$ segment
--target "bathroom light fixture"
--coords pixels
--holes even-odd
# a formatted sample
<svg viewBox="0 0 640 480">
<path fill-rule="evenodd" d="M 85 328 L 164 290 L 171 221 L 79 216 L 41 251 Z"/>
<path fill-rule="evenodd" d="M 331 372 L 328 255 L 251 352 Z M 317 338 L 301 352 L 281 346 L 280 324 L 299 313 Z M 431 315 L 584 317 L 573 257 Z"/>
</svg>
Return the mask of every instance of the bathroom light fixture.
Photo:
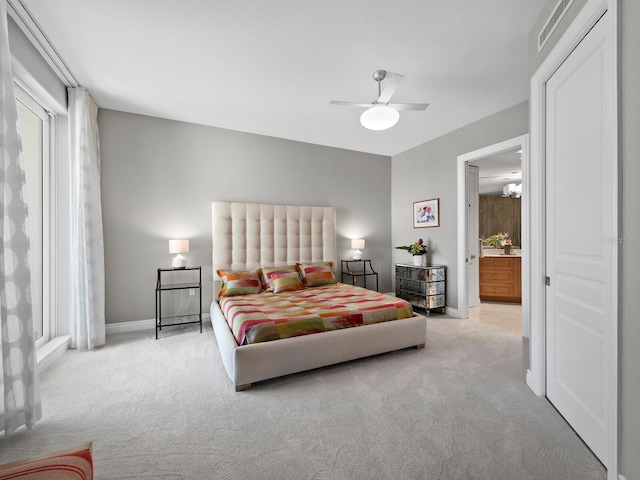
<svg viewBox="0 0 640 480">
<path fill-rule="evenodd" d="M 362 258 L 362 252 L 359 250 L 365 248 L 365 239 L 352 239 L 351 242 L 351 248 L 354 249 L 353 256 L 353 260 L 361 260 Z"/>
<path fill-rule="evenodd" d="M 509 183 L 503 187 L 503 192 L 502 196 L 505 197 L 511 197 L 520 198 L 522 195 L 522 184 Z"/>
<path fill-rule="evenodd" d="M 379 131 L 393 127 L 399 120 L 399 113 L 396 109 L 384 104 L 373 104 L 371 107 L 364 111 L 360 118 L 361 125 L 367 129 Z"/>
<path fill-rule="evenodd" d="M 173 258 L 172 263 L 172 267 L 181 269 L 186 267 L 187 263 L 186 259 L 181 253 L 189 253 L 189 239 L 173 239 L 169 241 L 169 253 L 176 253 L 177 255 Z"/>
</svg>

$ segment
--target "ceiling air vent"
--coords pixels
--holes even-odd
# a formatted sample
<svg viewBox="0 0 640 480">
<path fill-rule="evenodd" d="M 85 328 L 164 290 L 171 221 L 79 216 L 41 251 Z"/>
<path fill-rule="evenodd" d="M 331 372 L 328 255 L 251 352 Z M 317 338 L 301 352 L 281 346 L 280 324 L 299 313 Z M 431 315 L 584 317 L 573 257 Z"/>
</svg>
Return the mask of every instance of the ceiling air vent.
<svg viewBox="0 0 640 480">
<path fill-rule="evenodd" d="M 575 0 L 559 0 L 556 6 L 538 36 L 538 52 L 540 52 L 548 39 L 573 2 Z"/>
</svg>

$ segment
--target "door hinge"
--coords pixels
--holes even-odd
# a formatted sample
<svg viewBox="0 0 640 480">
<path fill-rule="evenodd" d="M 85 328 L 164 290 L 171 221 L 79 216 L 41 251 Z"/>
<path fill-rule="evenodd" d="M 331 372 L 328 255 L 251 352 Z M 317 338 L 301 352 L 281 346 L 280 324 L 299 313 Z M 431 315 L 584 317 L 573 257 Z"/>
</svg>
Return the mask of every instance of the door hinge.
<svg viewBox="0 0 640 480">
<path fill-rule="evenodd" d="M 545 284 L 546 286 L 550 286 L 550 278 L 549 276 L 545 276 Z"/>
</svg>

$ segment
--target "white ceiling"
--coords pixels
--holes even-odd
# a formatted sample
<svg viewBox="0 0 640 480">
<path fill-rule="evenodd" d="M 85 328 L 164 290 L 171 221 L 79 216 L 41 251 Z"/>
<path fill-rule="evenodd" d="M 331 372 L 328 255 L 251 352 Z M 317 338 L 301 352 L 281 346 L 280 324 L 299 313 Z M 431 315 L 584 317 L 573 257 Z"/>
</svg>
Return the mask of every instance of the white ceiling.
<svg viewBox="0 0 640 480">
<path fill-rule="evenodd" d="M 501 195 L 503 192 L 503 187 L 510 183 L 520 184 L 522 182 L 521 149 L 519 147 L 507 151 L 477 160 L 468 163 L 479 167 L 479 191 L 480 195 Z"/>
<path fill-rule="evenodd" d="M 180 0 L 19 0 L 29 11 L 82 86 L 87 87 L 100 107 L 383 155 L 395 155 L 455 129 L 528 99 L 528 33 L 546 0 Z M 364 129 L 358 122 L 362 109 L 329 105 L 330 99 L 367 103 L 377 99 L 377 88 L 371 73 L 379 68 L 405 75 L 391 102 L 431 103 L 426 112 L 402 111 L 399 123 L 390 130 L 375 132 Z"/>
</svg>

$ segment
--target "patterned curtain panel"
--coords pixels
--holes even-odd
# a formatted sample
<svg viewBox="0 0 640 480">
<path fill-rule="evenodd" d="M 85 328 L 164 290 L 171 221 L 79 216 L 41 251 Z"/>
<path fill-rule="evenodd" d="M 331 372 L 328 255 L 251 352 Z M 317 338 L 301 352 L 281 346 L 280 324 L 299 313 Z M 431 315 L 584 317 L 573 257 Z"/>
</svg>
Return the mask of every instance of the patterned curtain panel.
<svg viewBox="0 0 640 480">
<path fill-rule="evenodd" d="M 80 350 L 89 350 L 105 343 L 105 291 L 103 231 L 101 205 L 99 140 L 97 120 L 98 107 L 85 89 L 81 87 L 73 88 L 68 88 L 71 149 L 71 251 L 75 253 L 71 260 L 71 347 Z"/>
<path fill-rule="evenodd" d="M 3 378 L 0 402 L 0 428 L 8 436 L 22 426 L 33 428 L 37 420 L 42 417 L 37 378 L 31 298 L 31 283 L 27 221 L 27 209 L 25 199 L 25 175 L 21 159 L 21 145 L 17 130 L 17 116 L 8 39 L 7 12 L 6 0 L 0 0 L 0 81 L 1 85 L 0 106 L 0 195 L 1 207 L 0 235 L 2 246 L 0 250 L 0 302 L 1 370 Z"/>
</svg>

